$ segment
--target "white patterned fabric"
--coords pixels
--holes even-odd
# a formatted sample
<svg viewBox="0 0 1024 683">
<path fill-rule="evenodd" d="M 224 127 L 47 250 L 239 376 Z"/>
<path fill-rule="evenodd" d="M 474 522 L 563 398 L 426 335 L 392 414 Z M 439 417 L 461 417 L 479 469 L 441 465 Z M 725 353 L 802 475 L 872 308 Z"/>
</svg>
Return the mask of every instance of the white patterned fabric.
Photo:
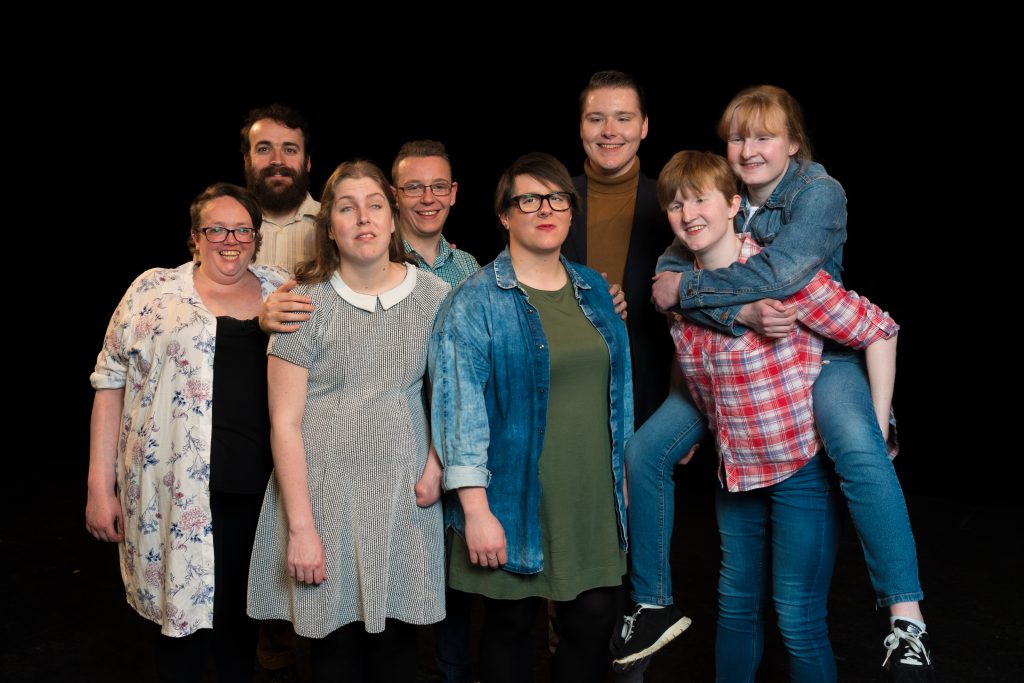
<svg viewBox="0 0 1024 683">
<path fill-rule="evenodd" d="M 201 628 L 212 628 L 214 585 L 213 545 L 209 486 L 216 317 L 205 308 L 194 286 L 195 261 L 173 269 L 152 269 L 139 276 L 130 286 L 112 316 L 91 380 L 94 389 L 125 389 L 116 465 L 117 484 L 124 518 L 125 541 L 119 545 L 121 570 L 128 603 L 141 615 L 161 625 L 164 635 L 185 636 Z M 256 266 L 249 269 L 260 281 L 264 299 L 291 275 L 274 266 Z"/>
</svg>

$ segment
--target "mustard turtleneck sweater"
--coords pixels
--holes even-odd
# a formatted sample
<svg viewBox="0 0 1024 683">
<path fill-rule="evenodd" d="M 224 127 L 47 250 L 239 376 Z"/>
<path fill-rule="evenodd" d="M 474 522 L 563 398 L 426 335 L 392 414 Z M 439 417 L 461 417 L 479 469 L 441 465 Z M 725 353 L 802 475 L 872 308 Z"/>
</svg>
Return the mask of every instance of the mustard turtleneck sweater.
<svg viewBox="0 0 1024 683">
<path fill-rule="evenodd" d="M 589 159 L 585 161 L 584 170 L 588 179 L 587 194 L 587 265 L 597 271 L 607 273 L 610 283 L 622 284 L 631 235 L 640 168 L 638 157 L 629 169 L 623 176 L 611 178 L 599 175 L 594 171 Z"/>
</svg>

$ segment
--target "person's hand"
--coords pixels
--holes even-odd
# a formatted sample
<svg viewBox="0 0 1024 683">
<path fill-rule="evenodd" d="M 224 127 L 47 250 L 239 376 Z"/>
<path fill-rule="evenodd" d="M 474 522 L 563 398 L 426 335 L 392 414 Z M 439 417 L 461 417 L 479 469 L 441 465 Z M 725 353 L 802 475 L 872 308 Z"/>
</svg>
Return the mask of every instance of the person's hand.
<svg viewBox="0 0 1024 683">
<path fill-rule="evenodd" d="M 615 313 L 620 316 L 623 321 L 627 321 L 627 304 L 624 292 L 619 284 L 610 283 L 607 273 L 601 272 L 602 277 L 610 284 L 609 291 L 610 296 L 612 297 Z"/>
<path fill-rule="evenodd" d="M 465 525 L 466 532 L 465 536 L 470 562 L 480 566 L 495 569 L 507 562 L 507 552 L 505 535 L 502 525 L 494 515 L 488 510 L 466 516 Z"/>
<path fill-rule="evenodd" d="M 697 443 L 689 450 L 687 454 L 680 459 L 677 464 L 680 465 L 687 465 L 692 459 L 696 452 L 700 448 L 700 443 Z"/>
<path fill-rule="evenodd" d="M 290 532 L 287 550 L 287 558 L 288 576 L 300 582 L 319 585 L 326 579 L 325 556 L 321 540 L 315 529 L 310 529 L 302 532 Z"/>
<path fill-rule="evenodd" d="M 281 333 L 295 332 L 298 328 L 300 323 L 308 320 L 315 309 L 311 302 L 310 297 L 291 293 L 293 288 L 297 285 L 296 280 L 292 279 L 283 284 L 266 299 L 259 315 L 259 323 L 262 330 L 268 334 L 276 332 Z"/>
<path fill-rule="evenodd" d="M 98 540 L 113 542 L 119 542 L 123 540 L 123 514 L 118 496 L 111 490 L 108 494 L 96 495 L 90 492 L 87 497 L 86 518 L 86 530 Z"/>
<path fill-rule="evenodd" d="M 797 311 L 795 307 L 786 306 L 776 299 L 764 299 L 746 304 L 740 310 L 736 317 L 736 321 L 763 336 L 774 339 L 785 337 L 791 332 L 796 323 Z"/>
<path fill-rule="evenodd" d="M 442 467 L 433 445 L 431 444 L 425 466 L 420 478 L 415 484 L 414 488 L 416 499 L 416 504 L 420 507 L 428 507 L 433 504 L 440 498 L 441 492 Z"/>
<path fill-rule="evenodd" d="M 666 271 L 654 274 L 652 289 L 652 300 L 659 311 L 663 313 L 667 312 L 679 305 L 679 290 L 682 274 L 678 272 Z"/>
</svg>

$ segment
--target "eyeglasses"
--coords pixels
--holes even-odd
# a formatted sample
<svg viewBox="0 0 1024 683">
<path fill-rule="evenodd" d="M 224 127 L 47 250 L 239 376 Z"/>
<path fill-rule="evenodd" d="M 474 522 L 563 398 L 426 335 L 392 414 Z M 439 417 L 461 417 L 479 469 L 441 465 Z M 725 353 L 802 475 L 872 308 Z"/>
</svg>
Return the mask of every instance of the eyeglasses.
<svg viewBox="0 0 1024 683">
<path fill-rule="evenodd" d="M 550 207 L 553 211 L 562 212 L 571 208 L 572 201 L 571 194 L 567 192 L 556 192 L 543 195 L 535 194 L 524 194 L 512 197 L 509 202 L 510 205 L 516 204 L 523 213 L 533 213 L 539 211 L 542 205 L 544 200 L 547 200 Z"/>
<path fill-rule="evenodd" d="M 445 181 L 438 181 L 430 184 L 416 183 L 409 183 L 398 188 L 406 197 L 419 197 L 424 195 L 427 188 L 431 190 L 432 194 L 436 196 L 445 196 L 450 194 L 452 187 L 452 183 Z"/>
<path fill-rule="evenodd" d="M 231 229 L 218 226 L 199 228 L 209 243 L 219 243 L 224 242 L 229 234 L 233 234 L 236 241 L 240 243 L 249 243 L 253 242 L 257 233 L 256 229 L 249 227 L 243 227 Z"/>
</svg>

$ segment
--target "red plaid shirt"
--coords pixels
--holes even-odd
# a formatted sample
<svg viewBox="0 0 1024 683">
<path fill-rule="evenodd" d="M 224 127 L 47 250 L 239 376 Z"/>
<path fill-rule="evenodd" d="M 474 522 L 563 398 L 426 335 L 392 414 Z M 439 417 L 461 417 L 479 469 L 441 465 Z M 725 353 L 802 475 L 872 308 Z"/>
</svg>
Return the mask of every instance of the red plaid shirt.
<svg viewBox="0 0 1024 683">
<path fill-rule="evenodd" d="M 883 310 L 833 281 L 825 271 L 819 271 L 806 287 L 783 302 L 796 307 L 798 324 L 785 339 L 768 339 L 750 331 L 738 338 L 677 318 L 670 329 L 676 345 L 677 358 L 697 407 L 708 417 L 710 428 L 716 435 L 720 461 L 719 479 L 724 471 L 726 488 L 732 493 L 770 486 L 793 475 L 822 448 L 814 423 L 811 388 L 820 371 L 823 336 L 854 348 L 863 348 L 880 339 L 892 338 L 899 327 Z M 738 259 L 741 263 L 761 249 L 753 240 L 741 235 L 744 242 Z"/>
</svg>

